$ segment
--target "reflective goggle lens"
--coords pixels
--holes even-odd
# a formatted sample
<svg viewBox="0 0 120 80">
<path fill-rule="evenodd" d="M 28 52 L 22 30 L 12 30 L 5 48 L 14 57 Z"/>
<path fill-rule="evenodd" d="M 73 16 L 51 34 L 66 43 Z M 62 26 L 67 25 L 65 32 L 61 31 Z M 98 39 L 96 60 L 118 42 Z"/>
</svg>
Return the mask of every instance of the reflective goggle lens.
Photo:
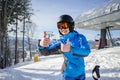
<svg viewBox="0 0 120 80">
<path fill-rule="evenodd" d="M 65 23 L 58 23 L 58 28 L 61 29 L 65 29 L 69 28 L 69 27 L 68 23 L 64 22 Z"/>
</svg>

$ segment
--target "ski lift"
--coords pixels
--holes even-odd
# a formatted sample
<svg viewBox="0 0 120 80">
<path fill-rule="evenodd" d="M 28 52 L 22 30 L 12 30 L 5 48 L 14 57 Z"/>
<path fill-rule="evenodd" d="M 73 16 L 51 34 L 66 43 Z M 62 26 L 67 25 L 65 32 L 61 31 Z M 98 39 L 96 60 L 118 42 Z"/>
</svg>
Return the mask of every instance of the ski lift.
<svg viewBox="0 0 120 80">
<path fill-rule="evenodd" d="M 100 34 L 97 34 L 95 37 L 95 41 L 98 42 L 100 38 Z"/>
<path fill-rule="evenodd" d="M 53 32 L 51 31 L 45 31 L 46 33 L 46 37 L 50 39 L 53 35 L 54 36 Z"/>
</svg>

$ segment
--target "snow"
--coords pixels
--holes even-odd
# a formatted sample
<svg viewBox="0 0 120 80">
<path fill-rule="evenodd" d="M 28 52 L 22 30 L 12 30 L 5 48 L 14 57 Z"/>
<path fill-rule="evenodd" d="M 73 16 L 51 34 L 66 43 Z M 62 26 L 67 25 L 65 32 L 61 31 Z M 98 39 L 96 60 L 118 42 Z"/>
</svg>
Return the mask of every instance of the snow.
<svg viewBox="0 0 120 80">
<path fill-rule="evenodd" d="M 3 69 L 0 69 L 0 80 L 60 80 L 61 75 L 61 71 L 60 71 L 63 60 L 62 54 L 57 55 L 43 56 L 39 57 L 39 61 L 37 62 L 32 61 L 28 61 L 23 63 L 20 63 L 16 65 Z M 93 80 L 92 77 L 92 70 L 96 64 L 100 66 L 100 70 L 101 80 L 120 80 L 120 47 L 114 47 L 112 48 L 108 48 L 97 50 L 94 49 L 89 56 L 85 58 L 86 74 L 87 79 L 85 80 Z"/>
</svg>

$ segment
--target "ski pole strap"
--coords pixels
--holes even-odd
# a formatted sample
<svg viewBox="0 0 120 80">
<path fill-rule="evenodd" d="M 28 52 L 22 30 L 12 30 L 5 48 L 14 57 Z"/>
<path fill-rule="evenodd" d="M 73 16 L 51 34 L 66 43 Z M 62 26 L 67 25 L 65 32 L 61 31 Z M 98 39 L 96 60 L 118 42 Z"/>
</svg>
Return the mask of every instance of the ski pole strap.
<svg viewBox="0 0 120 80">
<path fill-rule="evenodd" d="M 99 68 L 101 66 L 97 65 L 96 65 L 92 71 L 92 76 L 94 80 L 99 80 L 100 79 L 100 75 Z"/>
</svg>

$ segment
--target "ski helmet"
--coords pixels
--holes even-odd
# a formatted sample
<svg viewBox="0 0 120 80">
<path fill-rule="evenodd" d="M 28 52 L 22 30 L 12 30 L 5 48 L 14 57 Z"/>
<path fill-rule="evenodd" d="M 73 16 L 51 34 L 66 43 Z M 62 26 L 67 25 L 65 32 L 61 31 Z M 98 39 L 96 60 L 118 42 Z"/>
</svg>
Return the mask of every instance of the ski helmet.
<svg viewBox="0 0 120 80">
<path fill-rule="evenodd" d="M 69 29 L 71 33 L 74 29 L 74 21 L 72 17 L 68 15 L 64 14 L 66 15 L 62 15 L 58 18 L 57 25 L 57 27 L 59 23 L 67 22 L 69 25 Z M 61 34 L 61 33 L 60 32 L 60 34 Z"/>
</svg>

